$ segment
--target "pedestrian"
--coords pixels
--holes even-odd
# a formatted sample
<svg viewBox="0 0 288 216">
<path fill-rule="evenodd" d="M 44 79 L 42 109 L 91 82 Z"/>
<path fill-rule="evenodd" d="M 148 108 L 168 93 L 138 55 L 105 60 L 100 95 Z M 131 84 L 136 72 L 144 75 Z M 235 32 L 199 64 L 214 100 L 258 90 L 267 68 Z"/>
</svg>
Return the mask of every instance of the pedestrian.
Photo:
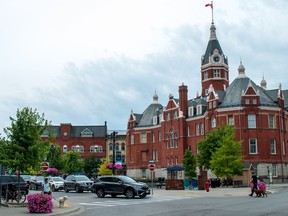
<svg viewBox="0 0 288 216">
<path fill-rule="evenodd" d="M 52 193 L 52 186 L 50 182 L 49 183 L 47 176 L 44 180 L 43 189 L 43 194 L 46 194 L 51 195 Z"/>
<path fill-rule="evenodd" d="M 208 193 L 210 188 L 210 183 L 209 179 L 208 179 L 205 184 L 205 188 Z"/>
<path fill-rule="evenodd" d="M 249 196 L 253 196 L 255 188 L 257 191 L 258 187 L 258 180 L 257 176 L 253 173 L 252 175 L 252 179 L 250 184 L 251 186 L 250 185 L 251 189 L 251 194 L 249 194 Z"/>
</svg>

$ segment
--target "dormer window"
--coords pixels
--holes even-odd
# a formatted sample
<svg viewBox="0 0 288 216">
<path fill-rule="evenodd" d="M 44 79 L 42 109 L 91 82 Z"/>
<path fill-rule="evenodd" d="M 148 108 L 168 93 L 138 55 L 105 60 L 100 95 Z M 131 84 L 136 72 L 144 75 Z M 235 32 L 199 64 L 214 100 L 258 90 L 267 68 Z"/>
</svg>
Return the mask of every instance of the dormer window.
<svg viewBox="0 0 288 216">
<path fill-rule="evenodd" d="M 202 105 L 197 105 L 197 115 L 203 114 L 202 113 Z"/>
<path fill-rule="evenodd" d="M 41 136 L 42 137 L 48 137 L 49 133 L 48 129 L 47 131 L 46 129 Z"/>
<path fill-rule="evenodd" d="M 87 128 L 85 129 L 81 132 L 81 137 L 92 137 L 93 135 L 93 133 L 91 132 L 92 131 Z"/>
<path fill-rule="evenodd" d="M 157 125 L 158 123 L 158 118 L 160 117 L 156 116 L 153 116 L 153 125 Z"/>
<path fill-rule="evenodd" d="M 190 116 L 194 116 L 194 107 L 192 106 L 193 107 L 189 107 L 188 112 L 189 117 Z"/>
</svg>

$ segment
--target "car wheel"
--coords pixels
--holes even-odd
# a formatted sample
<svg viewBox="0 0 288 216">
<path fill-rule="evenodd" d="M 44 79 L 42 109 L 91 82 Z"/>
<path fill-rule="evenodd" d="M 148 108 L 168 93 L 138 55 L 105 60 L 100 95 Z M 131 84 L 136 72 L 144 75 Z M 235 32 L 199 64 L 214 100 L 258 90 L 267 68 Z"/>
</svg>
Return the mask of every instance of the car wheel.
<svg viewBox="0 0 288 216">
<path fill-rule="evenodd" d="M 140 198 L 145 198 L 146 196 L 146 194 L 142 194 L 144 195 L 139 195 Z"/>
<path fill-rule="evenodd" d="M 117 197 L 117 194 L 112 194 L 110 195 L 114 198 Z"/>
<path fill-rule="evenodd" d="M 65 186 L 64 189 L 64 190 L 67 194 L 69 191 L 68 186 Z"/>
<path fill-rule="evenodd" d="M 80 193 L 81 191 L 78 185 L 77 187 L 76 185 L 75 189 L 77 193 Z"/>
<path fill-rule="evenodd" d="M 101 188 L 96 190 L 96 194 L 99 198 L 103 198 L 105 195 L 105 193 L 103 189 Z"/>
<path fill-rule="evenodd" d="M 127 197 L 129 199 L 134 197 L 134 191 L 132 189 L 127 189 L 125 192 L 126 199 Z"/>
</svg>

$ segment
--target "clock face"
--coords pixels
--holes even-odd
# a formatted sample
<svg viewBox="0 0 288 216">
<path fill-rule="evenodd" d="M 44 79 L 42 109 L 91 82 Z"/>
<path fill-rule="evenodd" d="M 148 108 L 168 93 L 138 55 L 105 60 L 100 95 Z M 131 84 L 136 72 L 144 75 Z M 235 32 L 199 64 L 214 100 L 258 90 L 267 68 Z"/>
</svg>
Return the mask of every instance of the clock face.
<svg viewBox="0 0 288 216">
<path fill-rule="evenodd" d="M 220 58 L 218 55 L 215 55 L 213 58 L 214 63 L 215 62 L 219 62 Z"/>
</svg>

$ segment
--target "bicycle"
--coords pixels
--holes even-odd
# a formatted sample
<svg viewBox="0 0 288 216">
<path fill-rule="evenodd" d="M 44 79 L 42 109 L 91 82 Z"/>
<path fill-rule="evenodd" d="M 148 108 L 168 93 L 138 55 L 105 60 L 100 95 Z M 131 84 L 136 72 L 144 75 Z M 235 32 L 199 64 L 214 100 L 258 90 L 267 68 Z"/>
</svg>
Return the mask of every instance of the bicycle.
<svg viewBox="0 0 288 216">
<path fill-rule="evenodd" d="M 15 186 L 11 188 L 10 186 L 10 189 L 8 185 L 8 189 L 7 187 L 3 192 L 2 190 L 1 201 L 2 201 L 6 203 L 8 203 L 10 199 L 12 203 L 14 200 L 18 203 L 24 203 L 26 200 L 26 196 L 25 192 L 19 191 Z"/>
</svg>

